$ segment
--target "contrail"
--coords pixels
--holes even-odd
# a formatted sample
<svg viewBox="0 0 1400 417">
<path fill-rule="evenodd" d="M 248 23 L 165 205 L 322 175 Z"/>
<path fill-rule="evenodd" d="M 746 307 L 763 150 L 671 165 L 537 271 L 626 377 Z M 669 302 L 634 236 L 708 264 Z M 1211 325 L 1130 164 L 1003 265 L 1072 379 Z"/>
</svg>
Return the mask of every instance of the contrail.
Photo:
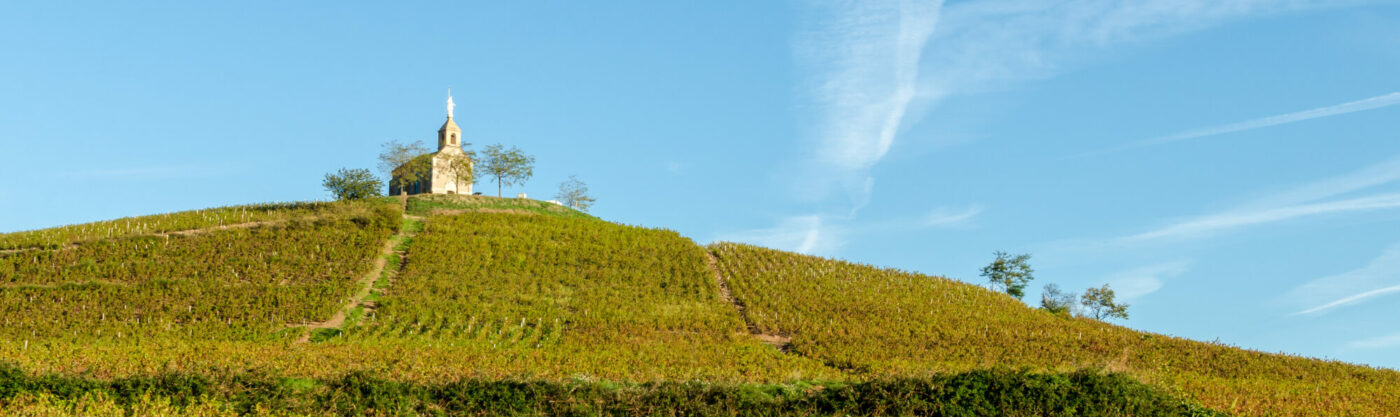
<svg viewBox="0 0 1400 417">
<path fill-rule="evenodd" d="M 1158 145 L 1203 137 L 1237 132 L 1314 119 L 1392 106 L 1400 103 L 1400 91 L 1388 94 L 1335 105 L 1279 115 L 1272 116 L 1224 125 L 1194 130 L 1143 140 L 1117 147 L 1078 155 L 1067 158 L 1094 156 L 1117 152 L 1128 149 Z"/>
<path fill-rule="evenodd" d="M 1347 297 L 1322 305 L 1290 314 L 1293 315 L 1304 315 L 1318 312 L 1340 306 L 1359 302 L 1366 299 L 1397 292 L 1400 292 L 1400 285 L 1397 285 L 1369 291 Z"/>
</svg>

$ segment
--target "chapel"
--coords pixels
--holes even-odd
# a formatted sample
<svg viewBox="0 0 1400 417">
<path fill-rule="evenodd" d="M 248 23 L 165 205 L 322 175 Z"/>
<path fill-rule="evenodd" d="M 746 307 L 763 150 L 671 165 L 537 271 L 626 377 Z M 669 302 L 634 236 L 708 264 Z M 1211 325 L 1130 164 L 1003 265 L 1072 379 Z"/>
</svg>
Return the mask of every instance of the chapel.
<svg viewBox="0 0 1400 417">
<path fill-rule="evenodd" d="M 418 157 L 431 159 L 431 163 L 427 168 L 428 172 L 420 174 L 417 181 L 405 185 L 406 194 L 472 194 L 472 181 L 468 179 L 463 180 L 462 175 L 457 175 L 458 169 L 454 169 L 455 161 L 465 161 L 469 166 L 473 164 L 462 148 L 461 130 L 452 118 L 454 105 L 450 92 L 447 99 L 447 119 L 438 131 L 437 151 Z M 390 184 L 390 195 L 397 195 L 401 192 L 399 188 L 402 166 L 394 171 L 394 177 Z"/>
</svg>

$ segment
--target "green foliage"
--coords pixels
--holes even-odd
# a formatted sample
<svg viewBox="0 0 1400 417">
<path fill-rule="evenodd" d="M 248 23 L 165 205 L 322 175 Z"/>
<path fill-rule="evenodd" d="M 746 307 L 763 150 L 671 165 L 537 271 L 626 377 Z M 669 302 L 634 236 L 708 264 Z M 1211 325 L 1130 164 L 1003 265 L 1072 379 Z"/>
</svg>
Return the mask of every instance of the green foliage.
<svg viewBox="0 0 1400 417">
<path fill-rule="evenodd" d="M 385 185 L 367 169 L 347 169 L 343 168 L 333 174 L 327 173 L 323 181 L 323 187 L 329 192 L 335 196 L 337 200 L 355 200 L 382 196 L 381 189 Z"/>
<path fill-rule="evenodd" d="M 319 342 L 324 342 L 330 340 L 343 334 L 343 330 L 336 328 L 318 328 L 311 332 L 309 340 L 314 343 Z"/>
<path fill-rule="evenodd" d="M 586 185 L 574 175 L 570 175 L 568 180 L 560 184 L 556 199 L 560 200 L 564 205 L 582 211 L 587 211 L 596 200 L 588 194 L 588 189 Z"/>
<path fill-rule="evenodd" d="M 407 210 L 409 215 L 424 216 L 438 214 L 448 214 L 464 212 L 498 212 L 528 214 L 536 214 L 572 218 L 597 219 L 592 216 L 580 211 L 556 204 L 531 199 L 503 198 L 488 196 L 446 195 L 417 195 L 408 199 Z"/>
<path fill-rule="evenodd" d="M 494 144 L 486 147 L 483 151 L 483 157 L 481 169 L 487 176 L 494 178 L 498 185 L 498 197 L 501 197 L 501 186 L 522 185 L 533 175 L 534 157 L 524 153 L 514 146 L 507 150 L 500 144 Z"/>
<path fill-rule="evenodd" d="M 1042 294 L 1041 304 L 1042 308 L 1052 313 L 1061 314 L 1074 315 L 1076 311 L 1076 305 L 1079 299 L 1073 294 L 1062 292 L 1057 285 L 1053 283 L 1045 284 Z"/>
<path fill-rule="evenodd" d="M 1008 294 L 1019 299 L 1024 296 L 1024 289 L 1033 278 L 1033 271 L 1028 262 L 1030 258 L 1029 254 L 1012 255 L 998 250 L 995 254 L 995 259 L 981 270 L 981 276 L 988 279 L 995 286 L 999 286 Z"/>
<path fill-rule="evenodd" d="M 1108 284 L 1104 284 L 1101 288 L 1088 288 L 1082 297 L 1080 301 L 1088 315 L 1098 320 L 1102 320 L 1108 318 L 1128 319 L 1127 304 L 1119 303 L 1115 301 L 1115 294 Z"/>
<path fill-rule="evenodd" d="M 379 161 L 378 168 L 383 174 L 391 179 L 390 186 L 399 190 L 401 194 L 406 194 L 409 187 L 418 182 L 428 178 L 431 168 L 431 159 L 428 155 L 428 149 L 422 141 L 407 143 L 396 141 L 390 141 L 383 144 L 381 152 L 378 157 Z"/>
<path fill-rule="evenodd" d="M 28 376 L 15 367 L 0 364 L 0 407 L 25 413 L 40 410 L 90 410 L 96 405 L 134 415 L 157 406 L 181 415 L 210 409 L 245 414 L 344 415 L 678 415 L 699 416 L 766 415 L 1121 416 L 1212 416 L 1221 415 L 1146 386 L 1122 375 L 1083 371 L 1065 374 L 1040 374 L 1023 371 L 987 370 L 910 379 L 875 380 L 869 382 L 783 385 L 711 384 L 696 382 L 669 382 L 650 384 L 625 384 L 471 379 L 440 384 L 401 383 L 365 373 L 351 373 L 324 381 L 251 374 L 212 379 L 196 375 L 164 374 L 152 377 L 122 378 L 108 381 L 62 376 Z"/>
</svg>

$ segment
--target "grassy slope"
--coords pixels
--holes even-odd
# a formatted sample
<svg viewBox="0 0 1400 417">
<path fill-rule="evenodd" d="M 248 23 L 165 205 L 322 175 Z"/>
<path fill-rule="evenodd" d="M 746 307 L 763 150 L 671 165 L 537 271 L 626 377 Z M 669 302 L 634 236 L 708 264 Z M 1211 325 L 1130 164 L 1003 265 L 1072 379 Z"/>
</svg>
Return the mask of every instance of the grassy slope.
<svg viewBox="0 0 1400 417">
<path fill-rule="evenodd" d="M 749 339 L 738 311 L 722 301 L 704 263 L 705 250 L 673 232 L 616 225 L 546 202 L 473 196 L 436 196 L 410 198 L 407 214 L 426 217 L 427 229 L 413 240 L 402 274 L 387 285 L 378 310 L 368 311 L 344 336 L 298 346 L 288 337 L 254 337 L 274 331 L 260 324 L 247 334 L 209 338 L 177 337 L 42 337 L 36 323 L 29 338 L 0 338 L 0 362 L 15 362 L 32 372 L 88 375 L 103 378 L 178 371 L 212 375 L 251 371 L 330 380 L 351 371 L 366 371 L 393 380 L 433 385 L 463 378 L 628 381 L 702 380 L 729 383 L 865 380 L 1006 366 L 1061 372 L 1088 367 L 1122 372 L 1229 410 L 1307 415 L 1323 407 L 1360 414 L 1396 406 L 1397 372 L 1261 353 L 1137 332 L 1092 321 L 1051 316 L 1006 297 L 960 282 L 735 245 L 712 246 L 737 296 L 748 305 L 748 319 L 766 331 L 793 336 L 792 353 L 783 353 Z M 46 230 L 0 235 L 9 247 L 92 247 L 138 241 L 149 232 L 215 226 L 235 221 L 330 217 L 324 224 L 360 227 L 335 222 L 363 209 L 335 204 L 280 206 L 253 218 L 246 208 L 207 210 Z M 129 306 L 69 306 L 89 314 L 58 319 L 70 336 L 110 325 L 91 317 L 94 308 L 121 312 Z M 123 280 L 120 268 L 95 269 L 73 257 L 74 277 L 103 276 L 102 280 Z M 0 267 L 0 281 L 69 285 L 73 283 L 37 273 L 21 276 Z M 188 236 L 193 239 L 244 237 L 255 246 L 298 245 L 284 240 L 275 242 L 216 232 Z M 125 320 L 126 334 L 168 326 L 171 321 Z M 62 315 L 19 305 L 8 320 L 29 315 Z M 216 263 L 256 265 L 263 260 L 235 254 Z M 207 292 L 184 301 L 224 310 Z M 28 297 L 13 285 L 0 287 L 0 298 Z M 312 270 L 330 265 L 310 257 L 292 257 Z M 15 268 L 56 268 L 48 261 L 43 266 L 14 262 Z M 264 322 L 283 306 L 265 304 Z M 237 281 L 232 272 L 206 278 Z"/>
<path fill-rule="evenodd" d="M 999 366 L 1055 370 L 1098 368 L 1127 373 L 1148 382 L 1177 389 L 1213 408 L 1245 414 L 1326 415 L 1382 415 L 1400 408 L 1400 372 L 1341 363 L 1259 352 L 1141 332 L 1088 319 L 1064 317 L 1029 307 L 1011 297 L 963 282 L 724 242 L 711 247 L 750 319 L 764 331 L 792 336 L 793 352 L 842 368 L 859 377 L 916 376 L 936 372 L 957 372 Z"/>
</svg>

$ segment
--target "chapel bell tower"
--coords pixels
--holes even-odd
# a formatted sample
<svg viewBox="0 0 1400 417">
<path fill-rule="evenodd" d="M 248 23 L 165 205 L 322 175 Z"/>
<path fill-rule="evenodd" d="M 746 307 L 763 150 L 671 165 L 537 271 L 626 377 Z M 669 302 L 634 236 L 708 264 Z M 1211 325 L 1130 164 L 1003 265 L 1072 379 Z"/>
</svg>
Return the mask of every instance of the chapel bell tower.
<svg viewBox="0 0 1400 417">
<path fill-rule="evenodd" d="M 449 89 L 449 96 L 447 100 L 447 119 L 443 126 L 438 130 L 438 152 L 446 150 L 461 152 L 461 130 L 453 120 L 453 109 L 455 105 L 452 100 Z"/>
</svg>

